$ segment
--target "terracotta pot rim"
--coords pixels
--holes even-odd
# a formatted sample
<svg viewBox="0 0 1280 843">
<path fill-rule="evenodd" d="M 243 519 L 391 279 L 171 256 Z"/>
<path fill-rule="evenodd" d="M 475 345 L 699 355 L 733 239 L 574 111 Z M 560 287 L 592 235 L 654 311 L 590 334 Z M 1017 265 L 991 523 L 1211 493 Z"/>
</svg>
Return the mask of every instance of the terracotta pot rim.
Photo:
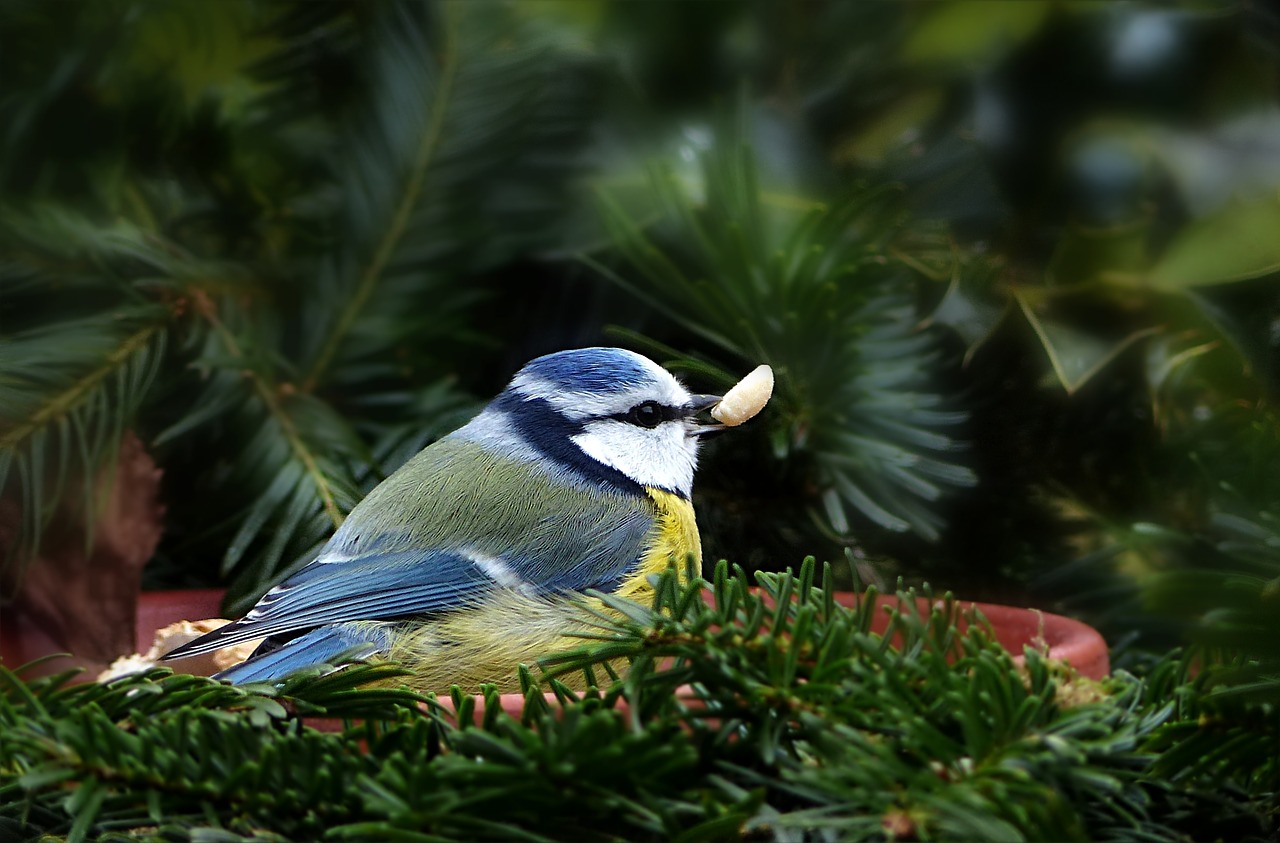
<svg viewBox="0 0 1280 843">
<path fill-rule="evenodd" d="M 1049 658 L 1068 662 L 1081 676 L 1098 680 L 1109 674 L 1109 654 L 1105 640 L 1094 628 L 1078 620 L 1038 609 L 954 599 L 954 604 L 962 614 L 976 609 L 986 618 L 999 641 L 1019 663 L 1023 661 L 1022 646 L 1029 644 L 1042 650 Z M 146 651 L 155 629 L 178 620 L 200 620 L 187 611 L 199 608 L 198 613 L 211 618 L 210 610 L 216 611 L 226 590 L 216 588 L 170 589 L 140 592 L 137 631 L 139 651 Z M 862 592 L 841 591 L 835 594 L 836 601 L 848 607 L 866 600 Z M 916 597 L 918 610 L 924 612 L 943 603 L 943 598 Z M 897 594 L 876 595 L 877 607 L 901 605 Z M 20 643 L 13 651 L 25 653 Z M 506 695 L 516 699 L 523 701 L 522 695 Z"/>
<path fill-rule="evenodd" d="M 952 600 L 961 618 L 961 624 L 965 624 L 964 615 L 975 610 L 985 618 L 999 642 L 1011 655 L 1016 664 L 1025 664 L 1025 654 L 1011 646 L 1021 642 L 1043 651 L 1048 658 L 1068 663 L 1082 677 L 1093 680 L 1103 679 L 1110 674 L 1109 651 L 1104 638 L 1096 629 L 1076 619 L 1037 609 L 972 601 Z M 524 705 L 524 694 L 504 694 L 500 697 L 503 710 L 517 719 L 521 717 Z M 944 605 L 945 598 L 916 597 L 916 605 L 921 614 Z M 866 598 L 862 592 L 835 592 L 836 602 L 848 606 L 861 602 Z M 876 609 L 886 609 L 903 604 L 898 594 L 876 595 Z M 440 702 L 452 712 L 453 708 L 448 697 L 439 697 Z M 476 714 L 477 720 L 483 713 L 482 700 L 477 700 Z M 888 615 L 886 611 L 883 615 L 887 623 Z"/>
</svg>

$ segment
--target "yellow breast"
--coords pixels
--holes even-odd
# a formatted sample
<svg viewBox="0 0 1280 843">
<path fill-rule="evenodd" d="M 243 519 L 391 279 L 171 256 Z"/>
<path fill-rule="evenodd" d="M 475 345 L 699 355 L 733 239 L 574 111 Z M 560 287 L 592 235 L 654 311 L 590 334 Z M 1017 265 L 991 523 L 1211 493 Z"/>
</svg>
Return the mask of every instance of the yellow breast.
<svg viewBox="0 0 1280 843">
<path fill-rule="evenodd" d="M 655 503 L 658 513 L 657 521 L 650 545 L 643 555 L 636 571 L 629 575 L 616 593 L 621 597 L 644 602 L 651 591 L 650 577 L 663 571 L 674 561 L 683 580 L 687 560 L 691 555 L 696 565 L 700 565 L 702 557 L 700 538 L 691 501 L 659 489 L 647 488 L 646 492 Z"/>
</svg>

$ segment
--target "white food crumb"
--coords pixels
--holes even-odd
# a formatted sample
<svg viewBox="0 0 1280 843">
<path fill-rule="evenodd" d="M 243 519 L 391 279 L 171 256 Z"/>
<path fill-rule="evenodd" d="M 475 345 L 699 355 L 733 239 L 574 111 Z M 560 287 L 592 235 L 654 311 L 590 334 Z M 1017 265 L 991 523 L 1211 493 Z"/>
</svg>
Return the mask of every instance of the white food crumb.
<svg viewBox="0 0 1280 843">
<path fill-rule="evenodd" d="M 230 622 L 224 619 L 208 619 L 197 621 L 180 621 L 156 631 L 152 646 L 145 654 L 136 654 L 119 658 L 103 671 L 97 678 L 101 683 L 158 666 L 171 667 L 175 672 L 199 675 L 210 675 L 245 660 L 260 641 L 255 640 L 206 654 L 168 662 L 159 661 L 164 654 Z"/>
<path fill-rule="evenodd" d="M 724 395 L 720 402 L 713 407 L 710 412 L 711 416 L 726 426 L 738 426 L 758 414 L 770 399 L 774 384 L 774 377 L 771 367 L 767 365 L 760 365 L 742 379 Z"/>
</svg>

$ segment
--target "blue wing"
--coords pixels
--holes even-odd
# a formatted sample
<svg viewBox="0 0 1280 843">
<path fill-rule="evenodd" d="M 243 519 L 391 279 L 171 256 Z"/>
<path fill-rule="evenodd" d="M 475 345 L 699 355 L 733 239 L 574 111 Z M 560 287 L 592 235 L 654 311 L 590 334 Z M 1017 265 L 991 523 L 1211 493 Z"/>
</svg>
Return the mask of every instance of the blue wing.
<svg viewBox="0 0 1280 843">
<path fill-rule="evenodd" d="M 323 556 L 268 592 L 245 617 L 173 650 L 165 659 L 196 655 L 250 640 L 354 621 L 385 620 L 457 609 L 482 599 L 487 590 L 516 583 L 540 593 L 609 589 L 635 564 L 647 545 L 653 521 L 638 509 L 635 517 L 618 518 L 609 530 L 581 530 L 577 536 L 590 546 L 589 551 L 570 542 L 559 548 L 544 548 L 536 536 L 529 536 L 533 546 L 490 556 L 459 550 L 400 550 L 329 561 Z M 564 568 L 561 554 L 577 562 Z M 503 582 L 503 572 L 511 577 L 512 583 Z"/>
<path fill-rule="evenodd" d="M 256 638 L 296 635 L 316 628 L 356 621 L 379 621 L 454 610 L 482 600 L 487 591 L 510 585 L 543 593 L 611 588 L 638 562 L 649 545 L 657 514 L 653 503 L 639 488 L 632 492 L 594 488 L 544 477 L 534 483 L 534 465 L 447 438 L 424 450 L 415 460 L 382 483 L 354 511 L 315 561 L 267 593 L 244 618 L 176 649 L 166 659 L 195 655 Z"/>
<path fill-rule="evenodd" d="M 459 607 L 467 594 L 478 595 L 495 584 L 471 560 L 454 551 L 417 552 L 403 551 L 391 554 L 377 554 L 348 561 L 326 562 L 322 557 L 268 592 L 245 617 L 173 650 L 165 659 L 196 655 L 254 639 L 352 621 L 389 619 Z"/>
<path fill-rule="evenodd" d="M 389 629 L 384 625 L 362 624 L 342 624 L 334 626 L 325 626 L 291 640 L 279 647 L 261 655 L 255 655 L 249 659 L 217 674 L 214 678 L 226 680 L 236 684 L 273 680 L 305 667 L 327 662 L 332 663 L 341 656 L 352 658 L 386 652 L 390 646 Z"/>
</svg>

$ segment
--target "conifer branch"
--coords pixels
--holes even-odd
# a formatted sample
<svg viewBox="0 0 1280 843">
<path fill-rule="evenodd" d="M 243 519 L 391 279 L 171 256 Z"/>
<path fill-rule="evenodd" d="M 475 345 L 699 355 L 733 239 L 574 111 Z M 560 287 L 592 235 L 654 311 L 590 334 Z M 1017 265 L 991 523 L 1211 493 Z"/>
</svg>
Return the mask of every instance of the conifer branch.
<svg viewBox="0 0 1280 843">
<path fill-rule="evenodd" d="M 303 466 L 315 489 L 326 515 L 336 528 L 343 522 L 345 515 L 337 504 L 334 492 L 327 476 L 320 468 L 316 456 L 299 432 L 290 415 L 280 400 L 280 391 L 284 388 L 271 383 L 252 367 L 247 367 L 241 371 L 249 379 L 268 412 L 278 423 L 288 442 L 291 451 Z M 214 329 L 227 352 L 235 359 L 245 359 L 245 355 L 235 337 L 217 317 L 215 304 L 199 290 L 194 295 L 199 313 Z"/>
<path fill-rule="evenodd" d="M 883 528 L 936 540 L 945 526 L 942 499 L 976 483 L 976 474 L 955 456 L 965 448 L 951 433 L 967 418 L 933 382 L 940 365 L 936 337 L 919 329 L 920 316 L 905 289 L 910 284 L 889 261 L 888 246 L 902 226 L 896 188 L 861 185 L 838 201 L 827 202 L 760 188 L 754 152 L 731 133 L 701 154 L 702 186 L 690 191 L 672 166 L 655 168 L 652 193 L 666 214 L 653 223 L 642 223 L 606 190 L 599 194 L 601 213 L 619 254 L 645 283 L 636 283 L 593 256 L 580 256 L 587 265 L 743 365 L 767 360 L 779 373 L 777 393 L 771 406 L 773 454 L 813 456 L 812 473 L 794 493 L 841 544 L 850 541 L 854 512 Z M 704 361 L 685 359 L 679 365 L 708 367 Z"/>
<path fill-rule="evenodd" d="M 384 271 L 403 235 L 426 186 L 427 176 L 440 144 L 446 115 L 452 103 L 453 87 L 460 59 L 456 41 L 456 25 L 449 2 L 440 6 L 445 21 L 444 42 L 441 48 L 441 79 L 432 101 L 427 127 L 421 138 L 405 187 L 385 234 L 379 241 L 348 302 L 342 309 L 337 322 L 303 383 L 303 392 L 313 392 L 348 333 L 377 287 Z"/>
<path fill-rule="evenodd" d="M 11 450 L 33 433 L 55 422 L 74 410 L 98 386 L 136 352 L 145 346 L 165 326 L 161 321 L 140 329 L 126 338 L 105 356 L 101 365 L 87 372 L 60 392 L 53 395 L 24 422 L 16 425 L 0 437 L 0 452 Z"/>
<path fill-rule="evenodd" d="M 523 715 L 507 717 L 491 685 L 478 697 L 454 687 L 450 707 L 386 685 L 399 674 L 386 664 L 317 668 L 273 686 L 238 687 L 157 670 L 102 685 L 23 680 L 0 666 L 0 832 L 88 839 L 111 832 L 145 836 L 158 826 L 166 839 L 393 840 L 840 839 L 882 841 L 888 832 L 917 839 L 1180 840 L 1266 838 L 1276 824 L 1259 806 L 1271 782 L 1247 773 L 1277 738 L 1266 708 L 1242 706 L 1227 720 L 1177 659 L 1164 659 L 1144 682 L 1126 674 L 1091 683 L 1031 649 L 1018 666 L 977 619 L 958 629 L 956 604 L 944 597 L 919 610 L 915 592 L 900 593 L 883 634 L 872 633 L 874 590 L 851 608 L 836 603 L 829 567 L 818 585 L 811 559 L 798 574 L 758 575 L 755 587 L 742 569 L 718 564 L 712 583 L 692 576 L 682 585 L 671 568 L 659 578 L 651 607 L 601 595 L 590 645 L 542 660 L 551 675 L 632 662 L 628 675 L 580 696 L 547 679 L 557 695 L 547 697 L 526 671 Z M 1266 742 L 1253 757 L 1221 756 L 1210 767 L 1187 765 L 1217 743 L 1252 740 Z M 298 716 L 348 719 L 338 732 L 316 732 Z"/>
</svg>

